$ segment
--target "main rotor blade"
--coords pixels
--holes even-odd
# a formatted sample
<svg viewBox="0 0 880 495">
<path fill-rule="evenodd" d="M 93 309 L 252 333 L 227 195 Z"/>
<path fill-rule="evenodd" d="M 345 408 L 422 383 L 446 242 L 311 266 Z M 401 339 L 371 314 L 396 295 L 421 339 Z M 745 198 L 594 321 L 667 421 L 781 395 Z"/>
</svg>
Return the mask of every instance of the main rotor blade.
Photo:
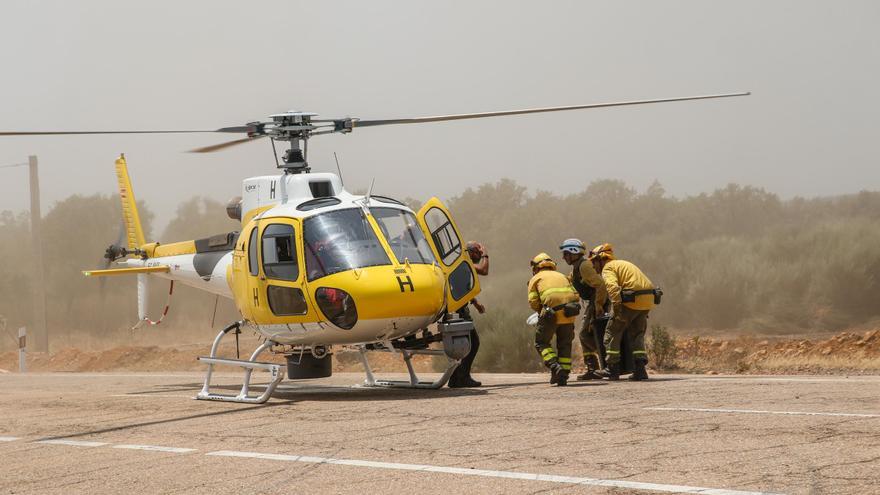
<svg viewBox="0 0 880 495">
<path fill-rule="evenodd" d="M 231 132 L 223 130 L 142 130 L 140 131 L 0 131 L 0 136 L 18 136 L 41 135 L 89 135 L 112 134 L 158 134 L 181 133 L 202 133 L 225 132 Z M 233 132 L 248 132 L 246 131 L 230 131 Z"/>
<path fill-rule="evenodd" d="M 230 141 L 189 150 L 189 152 L 194 153 L 204 153 L 217 151 L 234 146 L 252 141 L 266 136 L 264 135 L 257 135 L 259 136 L 254 136 Z"/>
<path fill-rule="evenodd" d="M 247 125 L 243 126 L 237 126 L 220 128 L 210 132 L 235 133 L 251 133 L 258 132 L 258 127 L 254 125 Z"/>
<path fill-rule="evenodd" d="M 504 116 L 537 113 L 541 113 L 583 109 L 633 105 L 668 102 L 732 97 L 749 95 L 750 92 L 693 96 L 657 99 L 628 101 L 552 107 L 476 113 L 435 116 L 412 118 L 377 120 L 352 120 L 352 127 L 365 127 L 385 125 L 422 123 Z"/>
</svg>

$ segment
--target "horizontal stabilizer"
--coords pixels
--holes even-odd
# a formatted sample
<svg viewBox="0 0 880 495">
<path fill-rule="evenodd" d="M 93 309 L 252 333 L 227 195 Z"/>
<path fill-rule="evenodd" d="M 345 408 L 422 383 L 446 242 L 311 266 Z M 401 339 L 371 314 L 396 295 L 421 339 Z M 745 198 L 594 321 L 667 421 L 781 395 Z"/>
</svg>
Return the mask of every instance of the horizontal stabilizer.
<svg viewBox="0 0 880 495">
<path fill-rule="evenodd" d="M 162 272 L 170 272 L 170 267 L 166 265 L 159 265 L 161 266 L 143 267 L 136 267 L 85 271 L 81 272 L 88 277 L 90 276 L 95 277 L 134 274 Z"/>
</svg>

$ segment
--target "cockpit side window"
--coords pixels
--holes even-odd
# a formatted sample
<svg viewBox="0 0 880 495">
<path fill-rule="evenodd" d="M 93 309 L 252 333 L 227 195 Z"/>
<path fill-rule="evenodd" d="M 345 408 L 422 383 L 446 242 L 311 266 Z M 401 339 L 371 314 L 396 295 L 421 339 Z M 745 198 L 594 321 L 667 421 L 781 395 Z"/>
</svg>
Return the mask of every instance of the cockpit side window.
<svg viewBox="0 0 880 495">
<path fill-rule="evenodd" d="M 345 270 L 391 264 L 388 256 L 362 210 L 358 208 L 350 208 L 322 213 L 303 220 L 303 235 L 307 277 L 310 281 Z"/>
<path fill-rule="evenodd" d="M 293 226 L 286 224 L 270 224 L 264 228 L 262 236 L 262 260 L 264 272 L 267 278 L 281 280 L 294 281 L 298 278 L 299 270 L 296 249 L 295 232 Z"/>
<path fill-rule="evenodd" d="M 403 264 L 407 259 L 410 263 L 421 264 L 434 264 L 434 257 L 428 243 L 413 214 L 401 209 L 374 207 L 370 210 L 398 261 Z"/>
<path fill-rule="evenodd" d="M 253 276 L 258 276 L 257 254 L 258 252 L 257 241 L 257 227 L 254 226 L 250 234 L 248 242 L 248 261 L 249 273 Z"/>
</svg>

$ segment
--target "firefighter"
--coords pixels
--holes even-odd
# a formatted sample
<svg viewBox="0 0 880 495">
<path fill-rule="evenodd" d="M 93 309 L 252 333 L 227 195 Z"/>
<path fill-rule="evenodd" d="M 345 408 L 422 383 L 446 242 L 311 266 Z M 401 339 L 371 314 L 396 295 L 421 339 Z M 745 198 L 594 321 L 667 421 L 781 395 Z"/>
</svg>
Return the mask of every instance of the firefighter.
<svg viewBox="0 0 880 495">
<path fill-rule="evenodd" d="M 613 316 L 606 328 L 604 339 L 606 351 L 606 366 L 600 373 L 610 380 L 619 380 L 621 357 L 620 352 L 622 335 L 627 331 L 629 347 L 633 353 L 634 369 L 630 380 L 647 380 L 648 376 L 645 368 L 648 361 L 644 343 L 648 314 L 655 304 L 655 293 L 654 286 L 641 270 L 631 262 L 615 259 L 612 245 L 607 242 L 596 247 L 590 252 L 589 257 L 595 268 L 603 277 L 609 299 L 612 305 Z"/>
<path fill-rule="evenodd" d="M 471 344 L 470 350 L 453 372 L 447 385 L 451 388 L 480 387 L 482 383 L 471 376 L 471 368 L 480 345 L 478 333 L 475 328 L 470 332 Z M 485 276 L 489 275 L 489 256 L 485 247 L 481 244 L 470 240 L 466 245 L 466 251 L 471 260 L 478 275 Z M 469 308 L 466 305 L 458 310 L 459 316 L 468 321 L 473 321 Z M 481 314 L 485 313 L 485 306 L 475 298 L 468 302 Z"/>
<path fill-rule="evenodd" d="M 585 372 L 577 377 L 578 381 L 602 378 L 598 373 L 601 368 L 599 339 L 603 338 L 606 321 L 606 310 L 607 294 L 604 281 L 594 267 L 585 257 L 586 251 L 584 243 L 578 239 L 571 238 L 564 241 L 560 246 L 563 258 L 568 265 L 572 266 L 572 271 L 569 278 L 574 288 L 585 302 L 586 307 L 578 337 L 580 341 L 584 358 Z"/>
<path fill-rule="evenodd" d="M 551 372 L 550 383 L 565 387 L 571 368 L 571 352 L 574 333 L 574 322 L 579 310 L 577 293 L 565 276 L 556 270 L 556 265 L 546 253 L 540 253 L 531 262 L 533 276 L 528 284 L 528 299 L 530 307 L 539 313 L 535 341 L 535 346 L 544 364 Z M 556 352 L 551 345 L 551 340 L 556 336 Z"/>
</svg>

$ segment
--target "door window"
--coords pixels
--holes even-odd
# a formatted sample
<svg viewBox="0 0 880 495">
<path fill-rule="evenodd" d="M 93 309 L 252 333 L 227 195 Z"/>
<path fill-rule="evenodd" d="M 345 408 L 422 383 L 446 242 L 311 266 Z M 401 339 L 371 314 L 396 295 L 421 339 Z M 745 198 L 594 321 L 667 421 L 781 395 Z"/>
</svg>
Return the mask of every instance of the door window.
<svg viewBox="0 0 880 495">
<path fill-rule="evenodd" d="M 264 228 L 262 236 L 262 255 L 263 269 L 267 278 L 280 280 L 295 281 L 298 277 L 298 265 L 296 251 L 295 234 L 293 226 L 286 224 L 270 224 Z"/>
<path fill-rule="evenodd" d="M 282 286 L 269 285 L 267 289 L 267 297 L 270 308 L 273 313 L 278 316 L 301 315 L 306 314 L 308 307 L 302 290 L 297 288 Z"/>
<path fill-rule="evenodd" d="M 443 211 L 435 207 L 431 207 L 425 215 L 425 222 L 430 232 L 435 245 L 442 260 L 446 266 L 450 266 L 458 259 L 462 252 L 461 242 L 449 218 Z"/>
<path fill-rule="evenodd" d="M 253 276 L 258 276 L 257 254 L 258 250 L 257 245 L 257 227 L 255 226 L 251 231 L 248 242 L 248 261 L 249 273 Z"/>
<path fill-rule="evenodd" d="M 456 301 L 460 300 L 474 288 L 474 276 L 470 266 L 468 263 L 461 263 L 456 269 L 451 272 L 448 278 L 450 287 L 450 291 L 452 298 Z"/>
</svg>

